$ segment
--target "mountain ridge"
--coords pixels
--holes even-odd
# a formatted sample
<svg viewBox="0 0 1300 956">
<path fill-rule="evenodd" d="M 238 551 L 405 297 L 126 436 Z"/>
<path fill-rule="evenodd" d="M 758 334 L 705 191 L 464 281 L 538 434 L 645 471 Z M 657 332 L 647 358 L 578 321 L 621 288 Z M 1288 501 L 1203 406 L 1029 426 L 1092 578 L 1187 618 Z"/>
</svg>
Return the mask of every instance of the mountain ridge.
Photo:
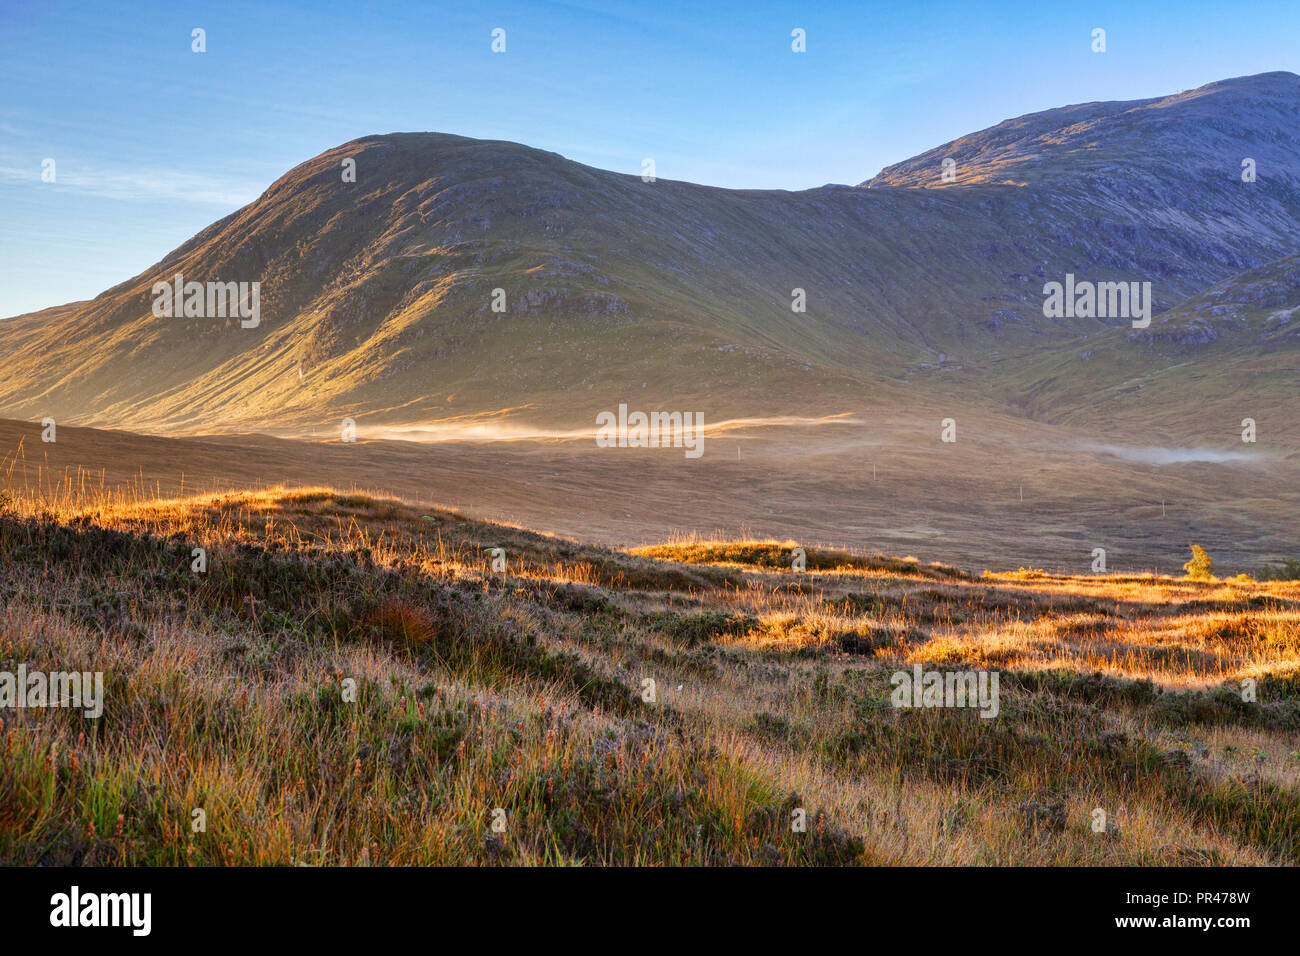
<svg viewBox="0 0 1300 956">
<path fill-rule="evenodd" d="M 1300 249 L 1300 158 L 1278 171 L 1270 158 L 1291 143 L 1300 157 L 1300 77 L 1274 72 L 1129 104 L 1095 104 L 1120 145 L 1111 154 L 1038 161 L 1028 186 L 973 180 L 959 161 L 957 189 L 921 186 L 919 176 L 938 176 L 940 147 L 881 172 L 868 188 L 826 186 L 804 191 L 733 190 L 604 171 L 520 144 L 434 132 L 363 136 L 309 159 L 275 180 L 257 200 L 206 228 L 150 268 L 84 303 L 0 323 L 0 346 L 9 358 L 0 387 L 0 412 L 20 417 L 51 414 L 92 424 L 171 432 L 250 427 L 287 433 L 353 416 L 382 427 L 514 412 L 536 422 L 573 425 L 620 401 L 707 408 L 711 419 L 910 401 L 917 369 L 965 369 L 936 388 L 935 396 L 989 392 L 973 372 L 1001 354 L 1054 347 L 1127 325 L 1122 319 L 1046 319 L 1041 286 L 1072 271 L 1099 281 L 1151 280 L 1157 313 L 1241 272 L 1280 260 Z M 189 280 L 261 282 L 261 322 L 251 331 L 230 320 L 154 318 L 150 288 L 180 272 Z M 1148 133 L 1155 103 L 1169 103 L 1156 120 L 1166 147 L 1215 129 L 1265 158 L 1258 183 L 1242 183 L 1224 151 L 1127 155 L 1120 146 Z M 1024 116 L 955 141 L 995 153 Z M 1274 125 L 1253 131 L 1237 103 L 1258 96 Z M 1037 125 L 1076 116 L 1065 107 L 1030 115 Z M 345 182 L 340 170 L 348 158 L 356 162 L 356 183 Z M 804 289 L 806 312 L 791 310 L 796 289 Z M 506 312 L 492 310 L 497 289 L 503 291 Z M 1204 178 L 1217 162 L 1222 183 Z"/>
</svg>

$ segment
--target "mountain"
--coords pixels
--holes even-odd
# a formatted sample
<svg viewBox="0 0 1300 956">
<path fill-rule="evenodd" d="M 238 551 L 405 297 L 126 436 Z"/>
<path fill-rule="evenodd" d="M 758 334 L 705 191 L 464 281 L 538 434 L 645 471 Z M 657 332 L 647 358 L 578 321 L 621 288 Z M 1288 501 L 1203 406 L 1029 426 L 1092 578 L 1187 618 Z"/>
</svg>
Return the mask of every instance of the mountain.
<svg viewBox="0 0 1300 956">
<path fill-rule="evenodd" d="M 1259 185 L 1300 180 L 1300 160 L 1294 149 L 1300 129 L 1300 77 L 1288 72 L 1272 72 L 1211 83 L 1191 91 L 1152 99 L 1079 104 L 1021 116 L 942 145 L 887 169 L 861 185 L 942 188 L 992 184 L 1048 186 L 1070 186 L 1087 177 L 1099 188 L 1106 182 L 1115 196 L 1157 198 L 1176 204 L 1188 194 L 1178 178 L 1188 176 L 1200 183 L 1221 183 L 1232 187 L 1241 182 L 1242 158 L 1255 158 Z M 951 183 L 942 179 L 942 162 L 949 157 L 956 161 Z M 1131 174 L 1135 164 L 1143 169 L 1141 177 Z"/>
<path fill-rule="evenodd" d="M 1244 271 L 1188 298 L 1164 314 L 1147 330 L 1133 332 L 1130 338 L 1145 345 L 1179 354 L 1190 354 L 1221 340 L 1224 345 L 1250 344 L 1263 349 L 1294 349 L 1300 342 L 1300 256 L 1288 256 L 1258 268 Z"/>
<path fill-rule="evenodd" d="M 1029 408 L 1023 370 L 1003 374 L 1008 356 L 1049 355 L 1080 342 L 1131 350 L 1127 318 L 1045 318 L 1042 286 L 1069 273 L 1095 281 L 1150 281 L 1157 312 L 1300 250 L 1300 76 L 1268 72 L 1160 99 L 1066 107 L 1007 121 L 885 170 L 862 187 L 830 186 L 801 192 L 729 190 L 602 171 L 521 145 L 432 133 L 402 133 L 356 139 L 293 168 L 250 205 L 210 226 L 151 268 L 88 301 L 0 323 L 0 414 L 160 432 L 259 430 L 290 434 L 357 418 L 360 429 L 472 424 L 488 428 L 590 426 L 596 412 L 626 400 L 647 407 L 705 409 L 709 418 L 820 414 L 964 394 L 1001 407 Z M 189 282 L 260 282 L 260 322 L 248 329 L 237 318 L 157 318 L 151 289 L 179 273 Z M 1257 181 L 1240 178 L 1244 157 L 1256 159 Z M 956 159 L 954 182 L 942 183 L 942 160 Z M 805 290 L 806 312 L 791 310 L 795 289 Z M 356 182 L 343 181 L 346 160 L 355 161 Z"/>
</svg>

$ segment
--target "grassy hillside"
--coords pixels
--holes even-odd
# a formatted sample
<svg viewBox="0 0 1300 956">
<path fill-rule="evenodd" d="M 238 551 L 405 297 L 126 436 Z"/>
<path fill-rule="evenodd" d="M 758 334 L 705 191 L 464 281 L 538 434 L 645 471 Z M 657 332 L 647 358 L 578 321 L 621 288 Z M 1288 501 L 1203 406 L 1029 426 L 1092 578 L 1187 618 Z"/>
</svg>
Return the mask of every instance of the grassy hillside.
<svg viewBox="0 0 1300 956">
<path fill-rule="evenodd" d="M 0 711 L 0 862 L 58 864 L 849 864 L 868 863 L 1294 864 L 1300 861 L 1300 670 L 1300 584 L 1142 577 L 1066 577 L 1031 570 L 980 576 L 911 560 L 807 548 L 807 572 L 788 571 L 794 542 L 672 542 L 636 553 L 612 551 L 399 502 L 312 487 L 163 500 L 5 498 L 0 515 L 0 668 L 104 670 L 105 716 L 92 722 L 69 710 Z M 998 717 L 951 709 L 893 708 L 890 675 L 917 662 L 930 669 L 991 669 L 1002 676 Z M 1258 702 L 1242 702 L 1240 680 L 1258 681 Z M 194 547 L 207 549 L 207 573 L 190 570 Z M 490 548 L 504 548 L 505 569 L 493 571 Z M 1091 828 L 1095 808 L 1108 813 L 1104 833 Z M 193 832 L 193 810 L 206 811 L 206 831 Z M 791 830 L 795 810 L 806 810 L 806 830 Z"/>
<path fill-rule="evenodd" d="M 338 146 L 291 169 L 255 202 L 209 227 L 155 265 L 88 302 L 0 324 L 0 414 L 139 430 L 193 433 L 253 429 L 296 435 L 352 417 L 367 428 L 507 419 L 550 427 L 574 427 L 622 401 L 702 411 L 713 421 L 740 416 L 837 413 L 852 401 L 895 408 L 929 385 L 949 395 L 955 373 L 965 396 L 996 402 L 1018 380 L 994 375 L 1006 354 L 1059 347 L 1107 332 L 1117 320 L 1045 318 L 1042 285 L 1072 272 L 1091 280 L 1150 281 L 1157 310 L 1170 307 L 1218 281 L 1294 252 L 1300 243 L 1300 125 L 1294 107 L 1300 77 L 1277 73 L 1226 81 L 1160 100 L 1067 107 L 1009 121 L 891 168 L 862 188 L 835 186 L 797 192 L 723 189 L 594 169 L 518 144 L 423 132 L 369 136 Z M 261 282 L 261 324 L 250 330 L 234 318 L 154 318 L 151 287 L 179 273 L 191 281 Z M 949 187 L 932 188 L 947 153 L 958 156 L 960 177 Z M 1248 185 L 1238 179 L 1241 154 L 1259 159 L 1260 179 Z M 342 181 L 343 161 L 356 161 L 356 182 Z M 806 311 L 791 310 L 795 288 L 804 290 Z"/>
<path fill-rule="evenodd" d="M 1075 341 L 1032 350 L 1013 350 L 993 364 L 989 378 L 1008 382 L 1008 394 L 1037 419 L 1078 427 L 1106 421 L 1115 431 L 1176 443 L 1293 458 L 1300 452 L 1300 392 L 1294 387 L 1300 370 L 1300 257 L 1288 256 L 1258 268 L 1244 271 L 1189 297 L 1153 320 L 1149 329 L 1112 329 Z M 1257 421 L 1257 441 L 1253 447 L 1240 443 L 1243 417 Z"/>
</svg>

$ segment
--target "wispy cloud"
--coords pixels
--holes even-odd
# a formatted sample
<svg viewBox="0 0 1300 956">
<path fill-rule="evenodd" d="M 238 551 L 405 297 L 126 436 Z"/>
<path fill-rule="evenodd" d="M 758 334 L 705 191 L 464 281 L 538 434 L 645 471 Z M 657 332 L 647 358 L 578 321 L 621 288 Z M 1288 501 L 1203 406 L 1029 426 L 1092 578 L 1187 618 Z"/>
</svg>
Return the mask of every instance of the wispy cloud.
<svg viewBox="0 0 1300 956">
<path fill-rule="evenodd" d="M 153 167 L 126 170 L 101 168 L 78 163 L 72 160 L 57 161 L 57 177 L 55 183 L 42 183 L 40 167 L 27 168 L 8 165 L 0 166 L 0 180 L 24 183 L 34 183 L 54 189 L 67 189 L 101 197 L 126 201 L 151 201 L 164 200 L 225 207 L 229 208 L 245 205 L 259 196 L 266 185 L 205 173 L 196 173 Z"/>
</svg>

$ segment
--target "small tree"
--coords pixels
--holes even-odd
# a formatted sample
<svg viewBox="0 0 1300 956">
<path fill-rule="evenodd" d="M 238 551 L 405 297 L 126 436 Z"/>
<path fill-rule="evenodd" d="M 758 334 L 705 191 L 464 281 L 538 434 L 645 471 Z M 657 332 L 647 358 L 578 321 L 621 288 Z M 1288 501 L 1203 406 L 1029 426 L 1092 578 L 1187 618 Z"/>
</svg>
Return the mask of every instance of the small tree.
<svg viewBox="0 0 1300 956">
<path fill-rule="evenodd" d="M 1192 559 L 1182 566 L 1189 577 L 1195 579 L 1211 579 L 1212 560 L 1205 550 L 1199 545 L 1191 544 Z"/>
</svg>

